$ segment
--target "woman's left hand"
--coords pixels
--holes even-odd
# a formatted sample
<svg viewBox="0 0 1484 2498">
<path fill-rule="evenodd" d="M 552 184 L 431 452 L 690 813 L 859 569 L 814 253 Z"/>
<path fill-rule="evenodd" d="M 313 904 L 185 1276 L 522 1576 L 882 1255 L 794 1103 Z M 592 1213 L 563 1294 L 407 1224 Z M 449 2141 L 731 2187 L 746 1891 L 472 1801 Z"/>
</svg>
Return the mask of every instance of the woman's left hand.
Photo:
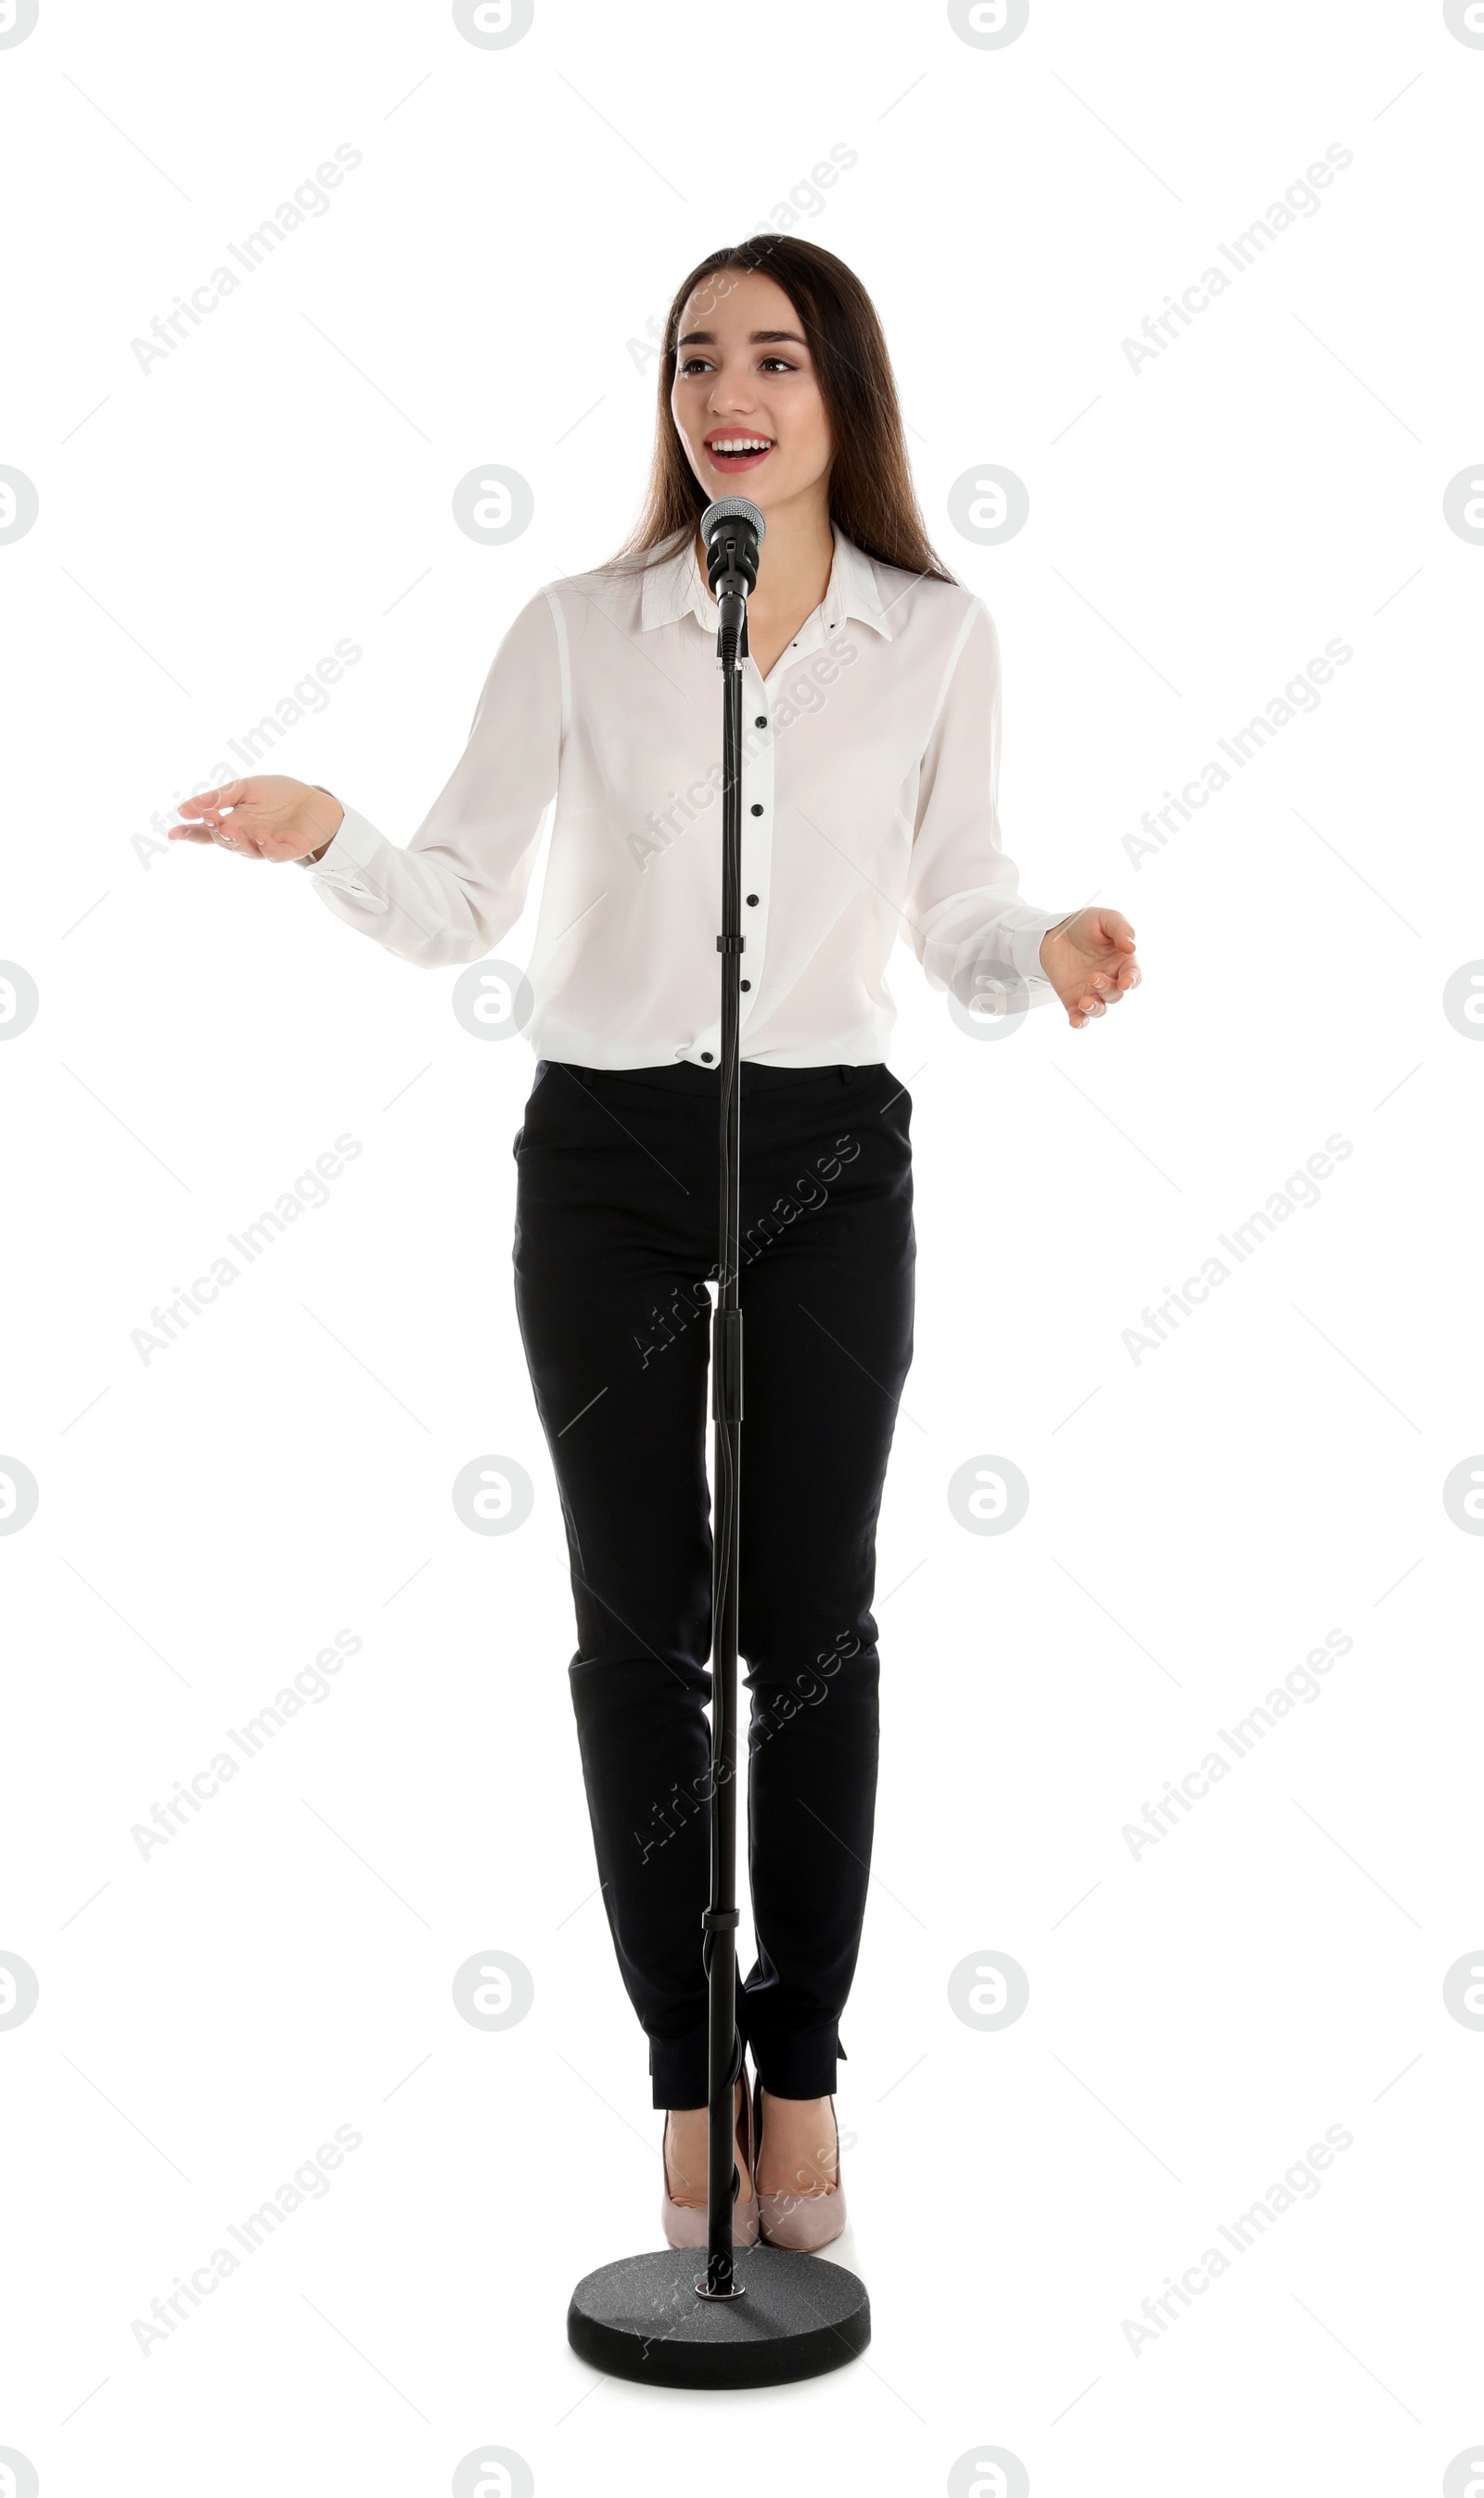
<svg viewBox="0 0 1484 2498">
<path fill-rule="evenodd" d="M 1134 933 L 1127 919 L 1115 910 L 1088 907 L 1044 936 L 1040 952 L 1042 967 L 1066 1009 L 1072 1028 L 1080 1028 L 1141 983 L 1142 974 L 1136 958 Z"/>
</svg>

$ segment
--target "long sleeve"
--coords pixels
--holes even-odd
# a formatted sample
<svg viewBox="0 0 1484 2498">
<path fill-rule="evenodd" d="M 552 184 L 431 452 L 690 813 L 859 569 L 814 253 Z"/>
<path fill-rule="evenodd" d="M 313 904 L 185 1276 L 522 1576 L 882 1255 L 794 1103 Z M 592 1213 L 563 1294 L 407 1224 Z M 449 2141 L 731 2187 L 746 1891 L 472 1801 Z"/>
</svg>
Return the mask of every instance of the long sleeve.
<svg viewBox="0 0 1484 2498">
<path fill-rule="evenodd" d="M 1069 916 L 1018 899 L 1018 870 L 1001 846 L 997 800 L 1001 738 L 1001 668 L 997 630 L 983 601 L 975 598 L 949 656 L 944 694 L 921 764 L 911 871 L 903 910 L 903 928 L 934 990 L 951 990 L 966 1005 L 973 995 L 976 967 L 1007 963 L 1026 981 L 1030 1005 L 1055 1003 L 1056 992 L 1040 966 L 1039 948 L 1046 932 Z"/>
<path fill-rule="evenodd" d="M 500 643 L 482 689 L 463 756 L 405 849 L 387 840 L 368 818 L 349 807 L 324 856 L 304 868 L 334 913 L 407 961 L 430 967 L 470 962 L 489 952 L 516 921 L 524 906 L 546 808 L 556 791 L 565 717 L 563 657 L 552 604 L 543 591 L 520 610 Z"/>
</svg>

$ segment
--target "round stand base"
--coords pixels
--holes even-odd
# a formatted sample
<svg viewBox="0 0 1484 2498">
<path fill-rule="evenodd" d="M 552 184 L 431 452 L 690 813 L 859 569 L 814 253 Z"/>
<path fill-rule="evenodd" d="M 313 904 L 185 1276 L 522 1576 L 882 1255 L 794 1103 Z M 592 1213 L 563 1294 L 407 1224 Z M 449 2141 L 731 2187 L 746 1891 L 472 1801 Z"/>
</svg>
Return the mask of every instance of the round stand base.
<svg viewBox="0 0 1484 2498">
<path fill-rule="evenodd" d="M 573 2293 L 567 2320 L 568 2341 L 578 2355 L 607 2374 L 641 2383 L 700 2389 L 742 2388 L 786 2384 L 829 2372 L 858 2355 L 870 2342 L 870 2308 L 865 2287 L 855 2274 L 827 2259 L 760 2244 L 735 2252 L 734 2274 L 746 2295 L 718 2301 L 696 2295 L 694 2283 L 707 2275 L 705 2247 L 650 2252 L 610 2263 L 584 2277 Z"/>
</svg>

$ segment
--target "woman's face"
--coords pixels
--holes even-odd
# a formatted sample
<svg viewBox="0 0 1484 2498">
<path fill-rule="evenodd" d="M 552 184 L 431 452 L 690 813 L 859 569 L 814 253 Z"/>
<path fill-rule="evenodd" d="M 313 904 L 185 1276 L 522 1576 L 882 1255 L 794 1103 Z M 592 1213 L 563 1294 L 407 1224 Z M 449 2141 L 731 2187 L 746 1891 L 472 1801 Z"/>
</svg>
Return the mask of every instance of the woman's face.
<svg viewBox="0 0 1484 2498">
<path fill-rule="evenodd" d="M 826 414 L 800 320 L 778 282 L 758 272 L 721 271 L 694 287 L 680 317 L 671 410 L 694 472 L 710 500 L 731 492 L 744 492 L 768 517 L 795 498 L 823 497 L 832 450 Z"/>
</svg>

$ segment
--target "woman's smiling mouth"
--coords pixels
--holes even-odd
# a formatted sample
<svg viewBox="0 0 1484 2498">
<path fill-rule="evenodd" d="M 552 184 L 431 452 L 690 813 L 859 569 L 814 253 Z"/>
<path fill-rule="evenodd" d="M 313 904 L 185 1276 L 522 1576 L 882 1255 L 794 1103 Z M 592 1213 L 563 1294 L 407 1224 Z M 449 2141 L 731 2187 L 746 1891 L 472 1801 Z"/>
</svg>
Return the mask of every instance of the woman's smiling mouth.
<svg viewBox="0 0 1484 2498">
<path fill-rule="evenodd" d="M 757 465 L 775 447 L 773 438 L 743 428 L 719 428 L 705 437 L 703 446 L 713 466 L 722 471 L 734 472 Z"/>
</svg>

